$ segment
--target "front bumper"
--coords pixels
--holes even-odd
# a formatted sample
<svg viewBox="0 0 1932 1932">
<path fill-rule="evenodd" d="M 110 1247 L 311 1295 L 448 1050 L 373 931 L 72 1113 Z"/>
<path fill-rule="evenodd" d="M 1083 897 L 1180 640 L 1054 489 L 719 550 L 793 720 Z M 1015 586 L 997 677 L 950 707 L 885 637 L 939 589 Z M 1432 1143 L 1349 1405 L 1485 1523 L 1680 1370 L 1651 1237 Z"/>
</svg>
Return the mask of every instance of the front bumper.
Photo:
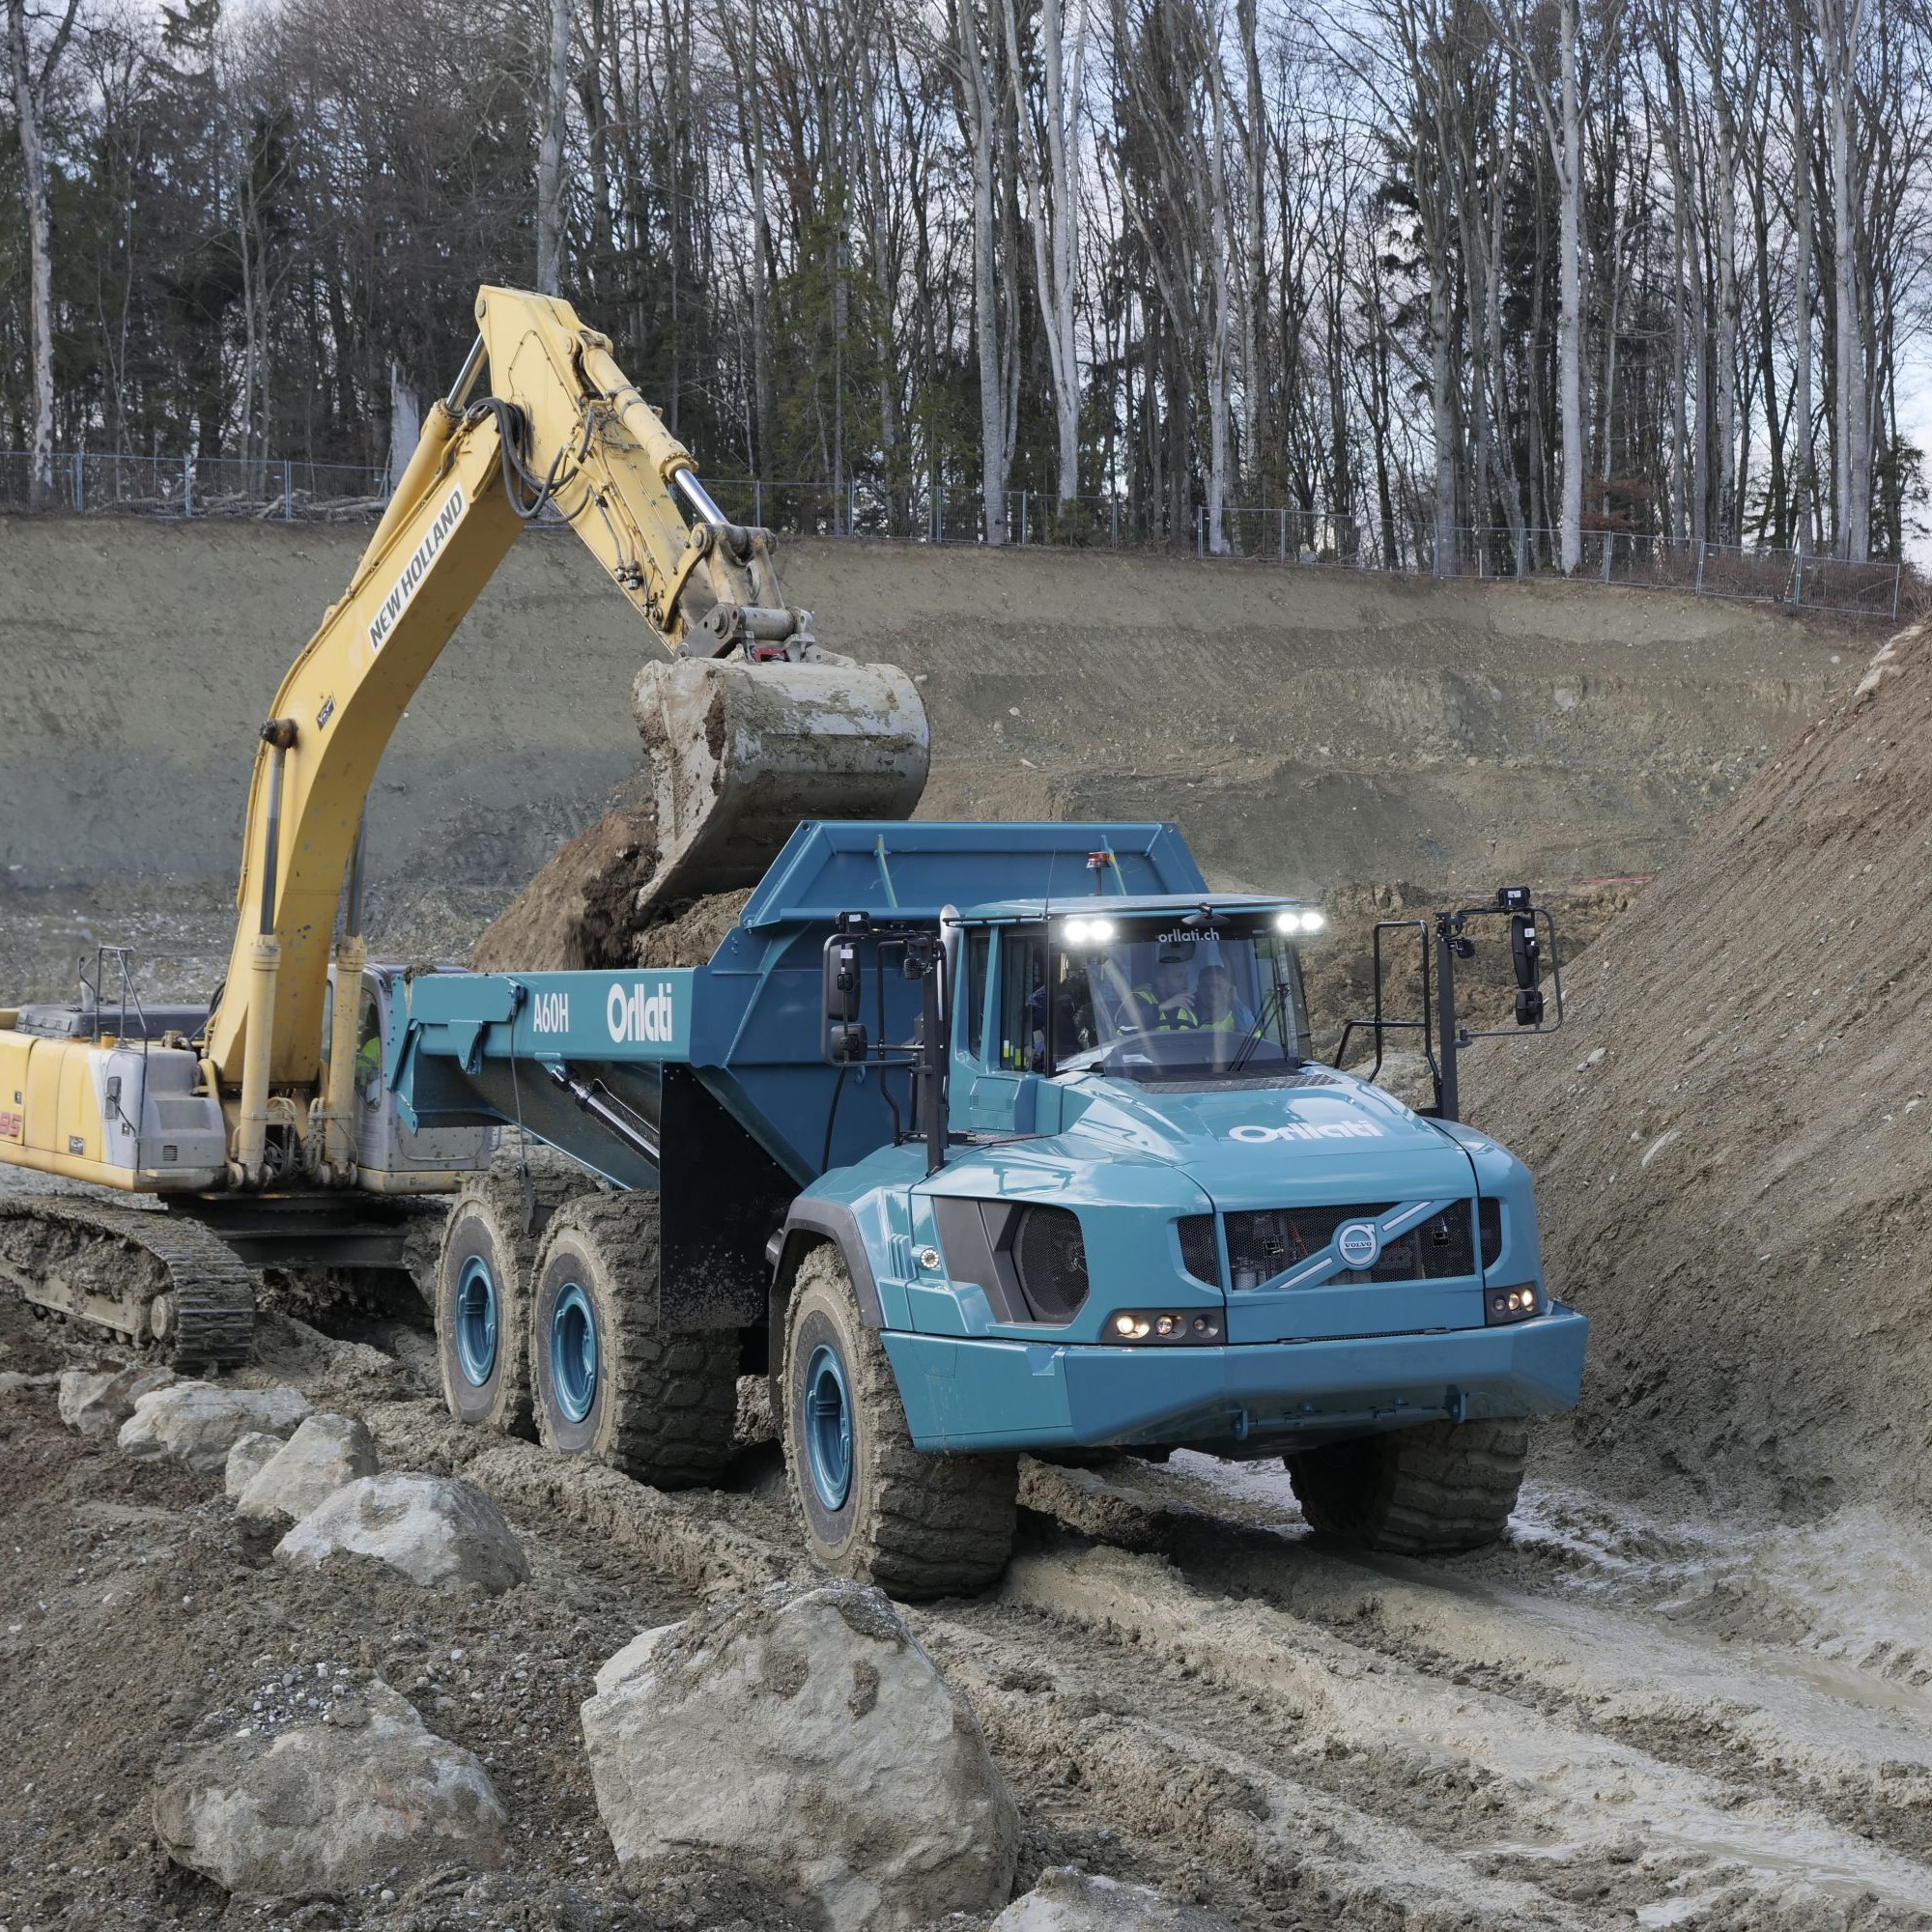
<svg viewBox="0 0 1932 1932">
<path fill-rule="evenodd" d="M 1410 1335 L 1217 1347 L 1110 1347 L 937 1337 L 894 1331 L 884 1334 L 915 1445 L 923 1450 L 960 1452 L 1219 1441 L 1252 1446 L 1274 1438 L 1294 1449 L 1432 1420 L 1519 1416 L 1573 1408 L 1578 1401 L 1588 1320 L 1559 1302 L 1548 1314 L 1514 1325 Z"/>
</svg>

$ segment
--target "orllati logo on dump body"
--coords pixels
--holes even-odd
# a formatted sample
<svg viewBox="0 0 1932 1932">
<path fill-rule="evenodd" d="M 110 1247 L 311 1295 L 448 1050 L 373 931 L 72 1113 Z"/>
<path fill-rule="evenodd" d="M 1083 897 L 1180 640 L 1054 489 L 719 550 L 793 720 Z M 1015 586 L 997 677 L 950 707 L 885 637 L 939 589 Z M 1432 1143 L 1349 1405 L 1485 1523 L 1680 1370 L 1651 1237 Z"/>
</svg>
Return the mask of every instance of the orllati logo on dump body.
<svg viewBox="0 0 1932 1932">
<path fill-rule="evenodd" d="M 649 989 L 640 981 L 628 988 L 613 983 L 607 996 L 607 1028 L 612 1042 L 667 1043 L 673 1039 L 675 1022 L 671 982 L 661 981 Z"/>
</svg>

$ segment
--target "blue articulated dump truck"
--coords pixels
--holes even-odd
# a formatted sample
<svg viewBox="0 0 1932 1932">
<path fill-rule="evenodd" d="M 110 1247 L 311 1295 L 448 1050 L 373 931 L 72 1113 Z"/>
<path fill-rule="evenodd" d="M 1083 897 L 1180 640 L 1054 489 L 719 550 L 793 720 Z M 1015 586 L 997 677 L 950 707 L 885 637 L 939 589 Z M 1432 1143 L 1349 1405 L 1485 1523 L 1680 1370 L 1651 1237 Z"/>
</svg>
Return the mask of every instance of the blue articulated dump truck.
<svg viewBox="0 0 1932 1932">
<path fill-rule="evenodd" d="M 972 1590 L 999 1576 L 1014 1531 L 1017 1456 L 1120 1449 L 1157 1460 L 1180 1445 L 1237 1459 L 1283 1458 L 1310 1523 L 1363 1546 L 1419 1553 L 1470 1548 L 1499 1536 L 1517 1497 L 1528 1416 L 1577 1403 L 1587 1322 L 1545 1293 L 1530 1176 L 1503 1147 L 1455 1119 L 1455 1050 L 1474 1037 L 1454 1016 L 1454 970 L 1483 911 L 1508 922 L 1520 1025 L 1542 1026 L 1546 918 L 1520 890 L 1423 930 L 1424 1041 L 1439 1099 L 1426 1114 L 1314 1056 L 1299 952 L 1321 916 L 1289 898 L 1211 893 L 1173 825 L 810 822 L 798 827 L 708 965 L 668 970 L 420 976 L 392 1009 L 386 1078 L 412 1127 L 508 1124 L 568 1157 L 508 1190 L 479 1182 L 449 1214 L 435 1288 L 444 1390 L 464 1421 L 536 1434 L 554 1452 L 593 1456 L 664 1488 L 716 1480 L 730 1457 L 738 1378 L 767 1375 L 806 1542 L 819 1566 L 912 1596 Z"/>
</svg>

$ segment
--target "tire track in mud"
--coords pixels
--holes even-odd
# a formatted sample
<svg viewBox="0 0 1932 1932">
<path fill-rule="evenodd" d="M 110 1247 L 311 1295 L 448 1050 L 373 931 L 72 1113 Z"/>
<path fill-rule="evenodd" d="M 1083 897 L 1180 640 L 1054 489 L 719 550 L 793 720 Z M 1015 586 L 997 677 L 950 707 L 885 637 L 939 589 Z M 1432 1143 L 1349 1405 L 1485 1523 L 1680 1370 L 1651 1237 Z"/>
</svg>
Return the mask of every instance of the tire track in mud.
<svg viewBox="0 0 1932 1932">
<path fill-rule="evenodd" d="M 1922 1762 L 1888 1778 L 1883 1767 L 1932 1744 L 1927 1732 L 1705 1653 L 1638 1616 L 1608 1617 L 1654 1649 L 1651 1670 L 1558 1605 L 1492 1601 L 1453 1573 L 1346 1558 L 1246 1523 L 1236 1499 L 1218 1516 L 1157 1469 L 1111 1476 L 1028 1464 L 1026 1544 L 997 1594 L 906 1609 L 907 1621 L 970 1699 L 1035 1824 L 1064 1843 L 1092 1844 L 1149 1877 L 1197 1889 L 1267 1927 L 1449 1929 L 1690 1925 L 1703 1932 L 1891 1932 L 1932 1927 L 1932 1870 L 1917 1859 L 1928 1814 Z M 810 1575 L 771 1484 L 753 1492 L 661 1494 L 598 1466 L 554 1460 L 533 1445 L 467 1432 L 426 1402 L 390 1405 L 369 1418 L 391 1460 L 440 1459 L 519 1511 L 563 1514 L 707 1595 Z"/>
<path fill-rule="evenodd" d="M 1124 1478 L 1035 1465 L 1027 1500 L 1071 1529 L 1110 1545 L 1158 1553 L 1200 1590 L 1263 1605 L 1421 1674 L 1506 1698 L 1514 1707 L 1589 1737 L 1632 1747 L 1670 1767 L 1774 1793 L 1789 1808 L 1819 1811 L 1844 1833 L 1916 1858 L 1932 1849 L 1932 1702 L 1914 1685 L 1884 1685 L 1845 1666 L 1830 1672 L 1787 1646 L 1704 1643 L 1676 1634 L 1662 1618 L 1532 1594 L 1467 1576 L 1461 1568 L 1340 1553 L 1272 1530 L 1203 1513 L 1193 1485 L 1169 1483 L 1163 1471 L 1128 1469 Z"/>
</svg>

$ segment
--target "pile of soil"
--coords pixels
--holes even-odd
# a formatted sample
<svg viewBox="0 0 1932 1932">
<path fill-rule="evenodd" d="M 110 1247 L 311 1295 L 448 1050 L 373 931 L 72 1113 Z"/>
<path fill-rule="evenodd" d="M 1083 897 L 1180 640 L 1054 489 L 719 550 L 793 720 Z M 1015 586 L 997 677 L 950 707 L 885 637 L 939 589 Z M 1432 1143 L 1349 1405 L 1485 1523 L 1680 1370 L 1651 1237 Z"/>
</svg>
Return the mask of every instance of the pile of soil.
<svg viewBox="0 0 1932 1932">
<path fill-rule="evenodd" d="M 1798 1516 L 1868 1500 L 1924 1512 L 1932 1497 L 1932 1075 L 1926 1044 L 1932 1003 L 1932 627 L 1920 626 L 1887 644 L 1861 682 L 1724 807 L 1690 850 L 1605 932 L 1568 981 L 1569 1022 L 1560 1037 L 1470 1056 L 1464 1111 L 1528 1159 L 1538 1176 L 1546 1264 L 1553 1289 L 1593 1318 L 1583 1408 L 1552 1433 L 1590 1481 L 1662 1493 L 1689 1485 L 1703 1498 Z"/>
<path fill-rule="evenodd" d="M 602 819 L 560 848 L 479 937 L 469 956 L 471 969 L 488 972 L 586 970 L 707 964 L 750 898 L 750 891 L 737 891 L 659 905 L 642 898 L 657 860 L 656 819 L 642 780 Z"/>
</svg>

